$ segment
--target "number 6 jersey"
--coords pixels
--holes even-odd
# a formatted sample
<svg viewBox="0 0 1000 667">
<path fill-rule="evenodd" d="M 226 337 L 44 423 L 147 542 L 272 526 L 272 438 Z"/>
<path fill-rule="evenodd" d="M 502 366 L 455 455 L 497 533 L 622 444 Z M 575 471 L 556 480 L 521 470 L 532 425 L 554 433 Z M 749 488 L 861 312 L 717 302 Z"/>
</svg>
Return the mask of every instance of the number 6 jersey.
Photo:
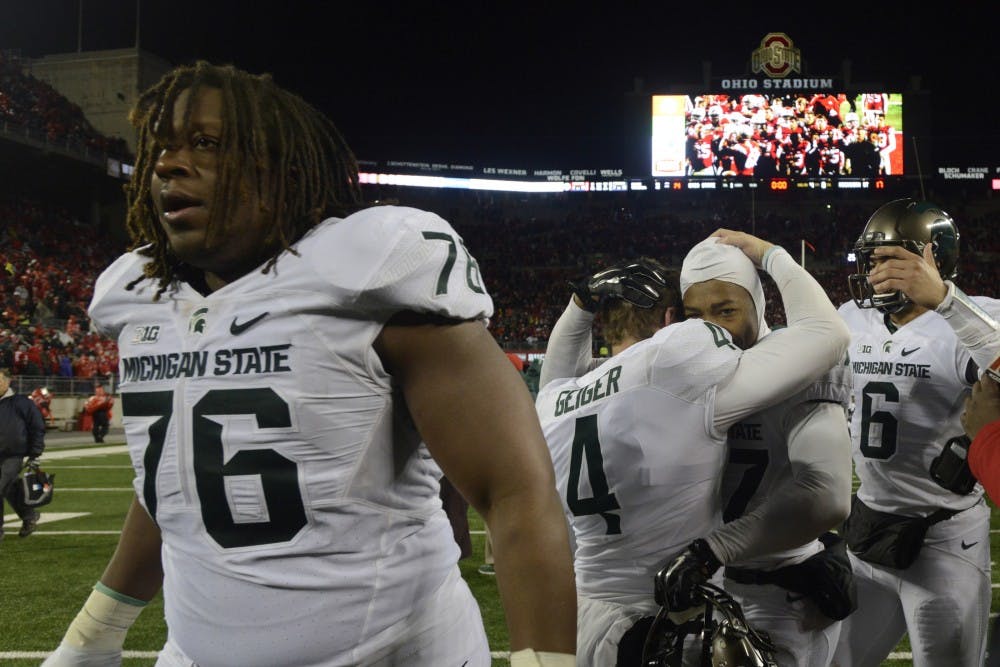
<svg viewBox="0 0 1000 667">
<path fill-rule="evenodd" d="M 155 286 L 149 279 L 126 291 L 148 260 L 134 251 L 120 258 L 99 277 L 89 313 L 100 332 L 118 338 L 123 413 L 136 494 L 162 532 L 165 611 L 171 639 L 197 664 L 314 665 L 362 663 L 394 640 L 391 628 L 440 587 L 457 563 L 458 549 L 438 498 L 439 471 L 427 453 L 372 345 L 389 318 L 399 311 L 414 311 L 464 320 L 489 318 L 493 311 L 476 263 L 450 225 L 434 214 L 402 207 L 373 207 L 344 218 L 326 220 L 295 244 L 295 253 L 285 251 L 267 274 L 258 269 L 205 297 L 182 281 L 154 302 Z"/>
<path fill-rule="evenodd" d="M 940 508 L 963 510 L 975 505 L 983 494 L 979 485 L 966 497 L 940 487 L 929 475 L 930 465 L 949 439 L 964 433 L 960 418 L 968 391 L 977 378 L 976 368 L 969 351 L 964 347 L 947 321 L 933 311 L 925 312 L 904 326 L 891 330 L 886 325 L 886 316 L 874 309 L 860 309 L 852 302 L 847 302 L 838 309 L 852 332 L 850 355 L 854 379 L 851 431 L 855 471 L 861 482 L 857 496 L 867 505 L 878 510 L 912 516 L 925 516 Z M 978 305 L 995 317 L 1000 313 L 1000 301 L 981 297 L 972 297 Z"/>
</svg>

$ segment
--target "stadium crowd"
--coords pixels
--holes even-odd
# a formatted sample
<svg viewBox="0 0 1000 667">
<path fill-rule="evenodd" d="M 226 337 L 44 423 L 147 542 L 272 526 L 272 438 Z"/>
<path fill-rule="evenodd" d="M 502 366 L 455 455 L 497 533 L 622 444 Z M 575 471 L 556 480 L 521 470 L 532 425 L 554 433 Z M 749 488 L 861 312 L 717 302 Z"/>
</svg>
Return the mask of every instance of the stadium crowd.
<svg viewBox="0 0 1000 667">
<path fill-rule="evenodd" d="M 86 312 L 97 274 L 110 263 L 116 253 L 94 229 L 78 221 L 65 210 L 22 198 L 0 199 L 0 367 L 9 367 L 17 375 L 77 377 L 107 376 L 117 371 L 117 343 L 90 332 Z"/>
<path fill-rule="evenodd" d="M 427 208 L 451 219 L 480 265 L 496 305 L 490 330 L 506 349 L 544 350 L 548 333 L 566 304 L 566 281 L 578 279 L 593 267 L 640 255 L 659 257 L 670 266 L 677 266 L 689 248 L 720 226 L 748 230 L 777 241 L 796 257 L 805 246 L 805 263 L 837 305 L 849 299 L 846 276 L 855 266 L 845 258 L 859 224 L 870 209 L 863 203 L 819 204 L 793 212 L 766 209 L 752 214 L 747 207 L 714 203 L 709 207 L 696 202 L 647 205 L 635 197 L 612 195 L 585 198 L 545 195 L 479 195 L 399 190 L 387 201 Z M 86 311 L 97 275 L 121 249 L 64 210 L 35 201 L 15 197 L 0 200 L 0 366 L 11 367 L 16 375 L 78 377 L 109 376 L 118 370 L 117 343 L 90 332 Z M 994 294 L 1000 277 L 996 262 L 978 261 L 985 254 L 1000 253 L 1000 239 L 990 232 L 1000 221 L 1000 213 L 974 213 L 957 203 L 949 210 L 959 224 L 964 248 L 959 279 L 969 294 Z M 785 322 L 780 300 L 772 283 L 765 277 L 764 283 L 768 298 L 767 320 L 778 326 Z"/>
<path fill-rule="evenodd" d="M 596 266 L 614 263 L 622 258 L 647 254 L 675 267 L 695 243 L 720 226 L 755 232 L 799 254 L 836 304 L 848 301 L 846 276 L 854 267 L 847 259 L 858 225 L 872 211 L 872 203 L 842 199 L 835 205 L 815 201 L 794 207 L 752 206 L 733 197 L 666 199 L 629 193 L 603 193 L 599 195 L 535 195 L 449 191 L 373 186 L 366 194 L 371 201 L 411 205 L 438 213 L 453 224 L 480 263 L 496 308 L 490 329 L 507 349 L 543 350 L 549 330 L 564 307 L 566 280 L 576 280 Z M 86 311 L 96 276 L 120 250 L 64 209 L 11 195 L 0 197 L 0 364 L 11 368 L 18 375 L 78 377 L 107 376 L 117 371 L 117 344 L 90 332 Z M 23 71 L 17 55 L 0 52 L 0 123 L 11 123 L 45 135 L 48 139 L 122 155 L 127 151 L 122 139 L 104 137 L 91 126 L 79 108 L 46 83 Z M 959 279 L 970 294 L 994 294 L 998 276 L 995 262 L 979 262 L 975 253 L 1000 253 L 1000 240 L 991 231 L 1000 213 L 974 213 L 959 201 L 939 201 L 955 218 L 962 232 L 963 253 Z M 785 320 L 775 287 L 765 275 L 769 321 L 780 326 Z"/>
<path fill-rule="evenodd" d="M 594 196 L 499 194 L 380 187 L 367 193 L 371 200 L 414 206 L 439 213 L 463 235 L 467 247 L 478 258 L 496 307 L 491 332 L 505 347 L 524 350 L 544 350 L 547 334 L 564 306 L 566 280 L 576 280 L 593 267 L 641 254 L 656 257 L 676 267 L 690 247 L 719 226 L 755 232 L 803 256 L 803 260 L 836 304 L 849 300 L 845 277 L 854 265 L 846 259 L 858 225 L 872 209 L 870 203 L 841 199 L 837 205 L 814 203 L 789 210 L 766 206 L 750 208 L 745 201 L 697 198 L 679 201 L 616 192 Z M 78 377 L 105 376 L 116 372 L 118 357 L 115 343 L 90 332 L 86 313 L 95 277 L 120 250 L 63 210 L 31 200 L 0 197 L 0 362 L 19 375 Z M 92 127 L 79 108 L 46 83 L 25 72 L 16 54 L 0 52 L 0 124 L 12 124 L 45 136 L 49 140 L 125 156 L 124 140 L 103 136 Z M 999 214 L 972 213 L 960 202 L 941 202 L 960 224 L 963 246 L 961 282 L 970 294 L 993 294 L 998 276 L 995 262 L 978 262 L 975 253 L 1000 253 L 1000 239 L 990 232 Z M 793 100 L 776 112 L 763 98 L 757 109 L 725 109 L 752 119 L 773 112 L 774 124 L 762 123 L 760 127 L 777 128 L 783 111 L 802 117 L 819 101 Z M 724 100 L 699 99 L 689 114 L 692 124 L 711 122 Z M 785 322 L 775 285 L 765 277 L 769 321 L 779 326 Z M 842 106 L 837 110 L 846 127 L 859 110 Z"/>
<path fill-rule="evenodd" d="M 47 83 L 22 70 L 20 59 L 10 53 L 0 52 L 0 128 L 9 123 L 27 130 L 30 134 L 43 137 L 50 143 L 66 144 L 71 149 L 81 150 L 86 149 L 119 157 L 128 156 L 128 149 L 124 139 L 106 136 L 97 131 L 86 118 L 81 108 L 67 99 Z"/>
</svg>

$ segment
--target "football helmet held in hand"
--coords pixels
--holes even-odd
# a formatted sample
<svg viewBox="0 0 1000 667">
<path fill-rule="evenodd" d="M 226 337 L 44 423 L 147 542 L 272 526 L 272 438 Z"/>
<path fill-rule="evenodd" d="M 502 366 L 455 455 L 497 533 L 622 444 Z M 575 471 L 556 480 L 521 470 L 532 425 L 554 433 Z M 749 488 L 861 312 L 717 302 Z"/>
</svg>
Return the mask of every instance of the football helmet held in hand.
<svg viewBox="0 0 1000 667">
<path fill-rule="evenodd" d="M 43 471 L 36 459 L 29 459 L 23 469 L 23 473 L 14 490 L 15 496 L 19 502 L 28 507 L 40 507 L 48 504 L 53 500 L 55 474 L 51 475 Z"/>
<path fill-rule="evenodd" d="M 682 611 L 701 603 L 699 596 L 699 586 L 707 581 L 720 567 L 721 563 L 704 539 L 698 539 L 693 542 L 683 551 L 672 558 L 656 575 L 654 581 L 654 597 L 657 603 L 671 611 Z"/>
<path fill-rule="evenodd" d="M 667 286 L 667 281 L 662 270 L 647 260 L 640 260 L 611 267 L 598 272 L 586 279 L 570 284 L 574 292 L 588 312 L 596 312 L 607 299 L 623 299 L 636 307 L 646 309 L 651 308 L 661 299 L 661 289 Z"/>
<path fill-rule="evenodd" d="M 857 271 L 848 276 L 850 294 L 859 308 L 876 308 L 883 313 L 895 313 L 907 306 L 912 301 L 900 291 L 875 293 L 867 278 L 873 267 L 872 258 L 875 248 L 883 246 L 900 246 L 917 254 L 922 254 L 925 244 L 932 244 L 934 259 L 942 280 L 950 280 L 956 276 L 959 252 L 959 232 L 951 216 L 933 203 L 908 199 L 898 199 L 883 205 L 872 215 L 854 246 L 854 251 Z"/>
<path fill-rule="evenodd" d="M 642 667 L 680 667 L 683 663 L 685 644 L 692 651 L 700 647 L 701 658 L 697 664 L 715 667 L 777 667 L 775 648 L 768 634 L 750 627 L 739 604 L 720 588 L 708 583 L 697 584 L 697 597 L 706 603 L 703 612 L 679 624 L 671 620 L 669 610 L 662 606 L 647 634 L 643 650 Z"/>
</svg>

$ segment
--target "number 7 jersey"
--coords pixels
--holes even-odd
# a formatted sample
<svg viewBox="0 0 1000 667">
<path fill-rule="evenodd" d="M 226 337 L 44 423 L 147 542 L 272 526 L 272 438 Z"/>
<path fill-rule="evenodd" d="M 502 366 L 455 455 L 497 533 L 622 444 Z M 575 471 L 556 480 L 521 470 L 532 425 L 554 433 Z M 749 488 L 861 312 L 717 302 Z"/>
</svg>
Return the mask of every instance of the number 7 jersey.
<svg viewBox="0 0 1000 667">
<path fill-rule="evenodd" d="M 165 610 L 171 640 L 198 664 L 285 665 L 359 664 L 376 656 L 396 639 L 391 629 L 441 586 L 458 561 L 458 550 L 438 497 L 440 471 L 429 456 L 372 344 L 390 317 L 405 310 L 464 320 L 487 320 L 493 305 L 483 286 L 476 263 L 450 225 L 432 213 L 399 207 L 373 207 L 341 219 L 328 219 L 309 232 L 265 274 L 259 268 L 205 297 L 182 281 L 154 302 L 155 284 L 147 279 L 130 291 L 124 286 L 139 276 L 147 259 L 134 251 L 121 257 L 99 277 L 89 314 L 100 331 L 119 340 L 122 403 L 128 447 L 136 473 L 135 492 L 162 532 Z"/>
</svg>

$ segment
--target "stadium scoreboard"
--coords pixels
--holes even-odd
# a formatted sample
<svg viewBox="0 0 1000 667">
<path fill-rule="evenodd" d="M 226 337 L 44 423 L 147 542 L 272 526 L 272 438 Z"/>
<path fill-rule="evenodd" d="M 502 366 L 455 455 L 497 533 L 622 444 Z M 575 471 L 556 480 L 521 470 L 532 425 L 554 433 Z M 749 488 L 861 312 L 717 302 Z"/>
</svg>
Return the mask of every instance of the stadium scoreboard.
<svg viewBox="0 0 1000 667">
<path fill-rule="evenodd" d="M 842 177 L 836 178 L 777 177 L 756 179 L 712 178 L 686 177 L 688 178 L 655 178 L 650 181 L 654 190 L 673 191 L 710 190 L 757 190 L 778 193 L 789 193 L 820 190 L 863 190 L 880 191 L 889 188 L 890 181 L 883 177 L 865 178 Z M 644 183 L 638 188 L 639 182 L 634 180 L 630 182 L 630 189 L 650 189 L 650 184 Z"/>
</svg>

